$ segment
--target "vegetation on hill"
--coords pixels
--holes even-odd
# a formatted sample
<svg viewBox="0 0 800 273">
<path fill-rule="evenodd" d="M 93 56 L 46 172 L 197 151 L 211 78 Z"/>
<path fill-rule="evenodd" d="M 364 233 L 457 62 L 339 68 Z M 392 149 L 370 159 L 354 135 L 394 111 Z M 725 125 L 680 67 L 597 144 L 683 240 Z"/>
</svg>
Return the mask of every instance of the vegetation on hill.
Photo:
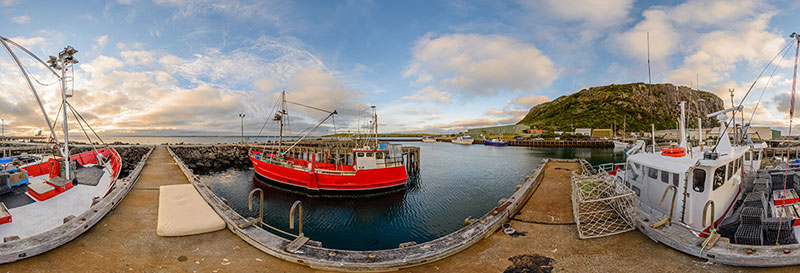
<svg viewBox="0 0 800 273">
<path fill-rule="evenodd" d="M 687 126 L 695 127 L 698 115 L 703 118 L 703 127 L 719 126 L 715 119 L 705 117 L 706 114 L 712 113 L 723 109 L 723 101 L 718 96 L 706 91 L 694 90 L 684 86 L 677 86 L 670 84 L 652 84 L 649 89 L 647 84 L 641 83 L 620 84 L 615 84 L 584 89 L 574 94 L 562 96 L 552 101 L 534 106 L 519 123 L 531 126 L 539 129 L 568 131 L 574 128 L 611 128 L 615 121 L 619 130 L 622 130 L 623 122 L 627 123 L 625 130 L 629 132 L 644 131 L 650 131 L 651 117 L 656 130 L 676 128 L 676 124 L 680 114 L 679 101 L 686 101 Z M 651 90 L 652 96 L 648 95 Z"/>
</svg>

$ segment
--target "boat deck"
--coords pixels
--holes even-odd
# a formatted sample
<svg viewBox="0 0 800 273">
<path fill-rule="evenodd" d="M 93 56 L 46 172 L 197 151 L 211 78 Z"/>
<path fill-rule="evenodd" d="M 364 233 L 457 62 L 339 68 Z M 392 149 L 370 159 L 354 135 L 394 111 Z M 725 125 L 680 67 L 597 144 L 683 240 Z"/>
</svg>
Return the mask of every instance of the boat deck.
<svg viewBox="0 0 800 273">
<path fill-rule="evenodd" d="M 47 253 L 0 267 L 1 272 L 37 272 L 58 270 L 69 272 L 193 272 L 322 272 L 304 266 L 274 258 L 251 246 L 227 229 L 202 235 L 179 237 L 159 237 L 155 234 L 158 202 L 158 186 L 188 182 L 164 147 L 159 145 L 150 157 L 135 187 L 113 212 L 108 215 L 96 226 L 70 243 Z M 608 237 L 585 240 L 579 239 L 576 227 L 571 220 L 569 170 L 578 169 L 578 163 L 551 162 L 545 168 L 545 176 L 531 198 L 510 223 L 522 236 L 513 237 L 499 231 L 458 254 L 430 264 L 401 270 L 401 272 L 514 272 L 539 272 L 543 260 L 552 259 L 553 272 L 751 272 L 756 271 L 783 272 L 798 272 L 800 267 L 757 269 L 726 266 L 706 262 L 652 241 L 639 232 L 634 231 Z"/>
<path fill-rule="evenodd" d="M 78 173 L 93 173 L 89 176 L 96 176 L 98 170 L 101 177 L 85 177 L 83 181 L 91 181 L 92 185 L 76 184 L 73 188 L 44 201 L 38 201 L 27 193 L 16 194 L 8 193 L 0 196 L 0 202 L 10 201 L 9 211 L 12 216 L 13 221 L 0 226 L 0 238 L 17 236 L 21 239 L 45 232 L 63 224 L 65 217 L 79 215 L 90 209 L 93 197 L 103 197 L 108 191 L 112 178 L 110 173 L 104 173 L 101 167 L 94 166 L 78 169 Z M 37 177 L 30 178 L 31 183 L 45 181 L 48 176 L 44 175 Z"/>
</svg>

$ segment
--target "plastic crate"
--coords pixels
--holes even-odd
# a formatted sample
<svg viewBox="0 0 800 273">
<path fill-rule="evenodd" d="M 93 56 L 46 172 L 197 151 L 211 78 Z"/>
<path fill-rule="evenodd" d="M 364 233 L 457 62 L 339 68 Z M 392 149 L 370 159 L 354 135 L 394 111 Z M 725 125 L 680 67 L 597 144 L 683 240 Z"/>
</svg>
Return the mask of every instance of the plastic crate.
<svg viewBox="0 0 800 273">
<path fill-rule="evenodd" d="M 751 207 L 744 207 L 740 216 L 740 220 L 742 224 L 751 225 L 760 225 L 765 217 L 765 213 L 763 208 Z"/>
<path fill-rule="evenodd" d="M 770 186 L 766 184 L 755 184 L 752 192 L 760 192 L 768 194 L 771 190 Z"/>
<path fill-rule="evenodd" d="M 751 245 L 763 245 L 763 237 L 761 225 L 740 224 L 734 236 L 734 240 L 736 244 Z"/>
</svg>

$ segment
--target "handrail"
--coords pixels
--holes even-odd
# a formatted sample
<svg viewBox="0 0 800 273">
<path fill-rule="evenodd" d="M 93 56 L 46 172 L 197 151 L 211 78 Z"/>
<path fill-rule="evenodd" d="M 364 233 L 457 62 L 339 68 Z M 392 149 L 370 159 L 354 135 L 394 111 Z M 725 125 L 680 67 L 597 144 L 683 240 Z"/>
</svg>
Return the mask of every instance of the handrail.
<svg viewBox="0 0 800 273">
<path fill-rule="evenodd" d="M 669 185 L 665 190 L 660 201 L 659 206 L 662 206 L 668 193 L 671 188 L 672 190 L 672 197 L 671 202 L 670 211 L 668 219 L 668 223 L 671 227 L 674 209 L 674 204 L 677 192 L 677 188 L 673 185 Z"/>
<path fill-rule="evenodd" d="M 258 219 L 259 223 L 263 223 L 263 205 L 264 195 L 263 190 L 259 188 L 256 188 L 250 191 L 248 198 L 248 210 L 251 211 L 253 210 L 252 205 L 252 200 L 254 193 L 258 192 L 259 193 L 260 203 L 259 215 Z"/>
<path fill-rule="evenodd" d="M 702 226 L 705 227 L 706 225 L 707 213 L 709 205 L 711 205 L 711 218 L 709 226 L 710 225 L 713 229 L 713 226 L 715 218 L 715 205 L 713 200 L 709 200 L 704 206 L 702 218 Z"/>
<path fill-rule="evenodd" d="M 302 203 L 300 200 L 296 200 L 293 204 L 290 210 L 289 217 L 290 221 L 289 222 L 289 226 L 290 230 L 295 228 L 294 227 L 294 214 L 295 208 L 299 207 L 298 217 L 299 219 L 298 224 L 299 222 L 298 229 L 298 236 L 301 237 L 303 236 L 303 226 L 302 207 Z"/>
</svg>

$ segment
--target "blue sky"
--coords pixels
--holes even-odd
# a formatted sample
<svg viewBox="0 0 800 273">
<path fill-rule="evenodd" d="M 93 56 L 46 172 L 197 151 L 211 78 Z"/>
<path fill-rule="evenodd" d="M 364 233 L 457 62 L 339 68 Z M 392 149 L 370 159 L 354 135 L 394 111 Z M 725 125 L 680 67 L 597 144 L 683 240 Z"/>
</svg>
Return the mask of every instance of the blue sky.
<svg viewBox="0 0 800 273">
<path fill-rule="evenodd" d="M 724 96 L 733 87 L 741 97 L 762 68 L 787 42 L 798 21 L 790 15 L 798 11 L 798 2 L 750 0 L 736 1 L 694 0 L 683 1 L 581 0 L 453 1 L 198 1 L 166 0 L 84 1 L 80 3 L 0 0 L 0 35 L 17 41 L 41 56 L 55 55 L 67 44 L 79 50 L 73 104 L 106 134 L 238 134 L 238 112 L 246 113 L 245 131 L 256 135 L 272 109 L 277 93 L 286 89 L 290 100 L 337 110 L 337 131 L 357 129 L 369 105 L 377 105 L 382 132 L 459 132 L 469 127 L 515 123 L 534 105 L 596 85 L 647 81 L 645 32 L 650 31 L 653 81 L 692 86 L 698 77 L 701 88 Z M 11 131 L 20 135 L 44 128 L 40 113 L 8 55 L 0 53 L 0 90 L 0 116 L 10 123 Z M 754 123 L 779 127 L 787 126 L 786 99 L 791 89 L 791 60 L 784 60 L 758 110 Z M 325 115 L 299 108 L 293 110 L 293 129 L 301 131 Z M 57 91 L 52 86 L 41 89 L 52 117 L 57 109 Z M 44 82 L 53 81 L 28 59 L 26 64 Z M 329 124 L 321 132 L 332 132 Z"/>
</svg>

